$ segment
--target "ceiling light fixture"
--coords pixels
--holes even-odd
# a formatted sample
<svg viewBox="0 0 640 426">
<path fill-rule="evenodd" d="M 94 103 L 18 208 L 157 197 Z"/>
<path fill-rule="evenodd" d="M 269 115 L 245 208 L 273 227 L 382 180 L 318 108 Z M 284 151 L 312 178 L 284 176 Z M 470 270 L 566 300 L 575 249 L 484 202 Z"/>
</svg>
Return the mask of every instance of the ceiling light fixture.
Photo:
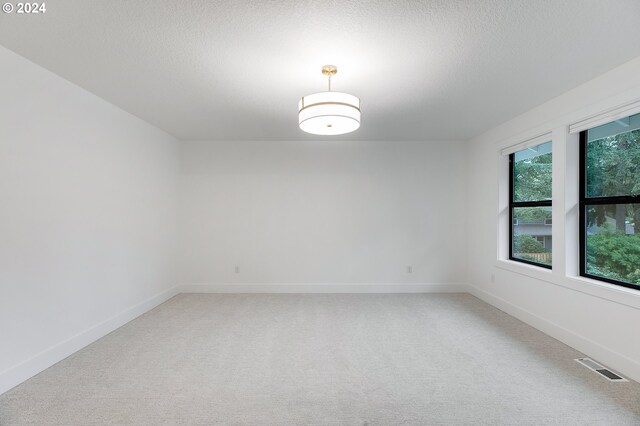
<svg viewBox="0 0 640 426">
<path fill-rule="evenodd" d="M 308 133 L 319 135 L 338 135 L 356 131 L 360 126 L 360 100 L 355 96 L 345 93 L 331 91 L 331 79 L 337 72 L 337 67 L 331 65 L 327 65 L 322 68 L 322 73 L 328 77 L 328 91 L 317 93 L 302 97 L 299 103 L 299 109 L 298 116 L 300 129 Z"/>
</svg>

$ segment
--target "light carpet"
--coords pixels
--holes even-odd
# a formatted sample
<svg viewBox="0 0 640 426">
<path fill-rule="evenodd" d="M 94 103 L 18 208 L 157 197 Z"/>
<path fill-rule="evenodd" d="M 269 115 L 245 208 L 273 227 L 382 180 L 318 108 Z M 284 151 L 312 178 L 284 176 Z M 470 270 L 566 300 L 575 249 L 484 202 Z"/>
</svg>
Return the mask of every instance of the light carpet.
<svg viewBox="0 0 640 426">
<path fill-rule="evenodd" d="M 572 360 L 582 354 L 467 294 L 181 294 L 0 396 L 0 425 L 154 425 L 173 424 L 196 425 L 396 425 L 479 424 L 640 425 L 640 383 L 612 383 Z"/>
</svg>

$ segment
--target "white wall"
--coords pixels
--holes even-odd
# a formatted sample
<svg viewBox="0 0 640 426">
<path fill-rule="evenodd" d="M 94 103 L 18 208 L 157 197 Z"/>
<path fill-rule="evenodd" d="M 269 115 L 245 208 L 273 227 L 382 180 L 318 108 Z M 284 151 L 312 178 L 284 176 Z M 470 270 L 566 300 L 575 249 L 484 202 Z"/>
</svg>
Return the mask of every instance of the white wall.
<svg viewBox="0 0 640 426">
<path fill-rule="evenodd" d="M 174 138 L 0 46 L 0 393 L 6 390 L 168 297 L 177 282 L 173 262 L 175 246 L 177 143 Z"/>
<path fill-rule="evenodd" d="M 578 219 L 577 192 L 578 178 L 577 135 L 569 135 L 567 125 L 635 99 L 640 99 L 640 57 L 544 104 L 468 142 L 468 176 L 469 206 L 467 218 L 469 225 L 468 278 L 476 295 L 640 382 L 640 292 L 630 289 L 577 277 L 578 251 Z M 506 244 L 505 234 L 508 226 L 506 211 L 500 211 L 498 195 L 501 190 L 504 196 L 508 183 L 506 169 L 508 163 L 499 156 L 499 147 L 537 136 L 548 131 L 552 131 L 554 166 L 553 199 L 553 235 L 554 269 L 549 271 L 498 258 L 498 230 L 502 233 L 500 245 Z M 507 254 L 503 246 L 501 252 Z"/>
<path fill-rule="evenodd" d="M 229 284 L 234 285 L 250 283 L 347 284 L 459 283 L 464 281 L 465 233 L 465 144 L 458 142 L 341 142 L 319 140 L 302 142 L 218 142 L 206 141 L 184 142 L 181 146 L 180 220 L 181 224 L 182 282 L 189 284 Z M 413 266 L 413 273 L 407 273 L 407 266 Z M 234 272 L 237 265 L 241 273 Z"/>
</svg>

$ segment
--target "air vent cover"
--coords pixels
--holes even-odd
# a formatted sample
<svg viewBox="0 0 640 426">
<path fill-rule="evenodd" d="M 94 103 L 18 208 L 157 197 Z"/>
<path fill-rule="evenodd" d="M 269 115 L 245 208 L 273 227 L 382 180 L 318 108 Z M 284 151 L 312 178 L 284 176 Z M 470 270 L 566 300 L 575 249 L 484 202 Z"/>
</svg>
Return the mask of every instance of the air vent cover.
<svg viewBox="0 0 640 426">
<path fill-rule="evenodd" d="M 574 360 L 595 372 L 606 378 L 610 381 L 617 382 L 628 382 L 628 380 L 617 374 L 593 360 L 589 358 L 579 358 Z"/>
</svg>

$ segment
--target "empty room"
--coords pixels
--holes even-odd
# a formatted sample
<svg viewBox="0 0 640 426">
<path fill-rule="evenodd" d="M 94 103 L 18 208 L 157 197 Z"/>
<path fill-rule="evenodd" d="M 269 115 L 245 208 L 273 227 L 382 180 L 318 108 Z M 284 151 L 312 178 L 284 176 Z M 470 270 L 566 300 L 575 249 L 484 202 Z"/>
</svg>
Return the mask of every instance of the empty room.
<svg viewBox="0 0 640 426">
<path fill-rule="evenodd" d="M 640 2 L 636 0 L 213 1 L 119 0 L 59 0 L 25 3 L 2 0 L 0 16 L 0 425 L 640 425 Z"/>
</svg>

